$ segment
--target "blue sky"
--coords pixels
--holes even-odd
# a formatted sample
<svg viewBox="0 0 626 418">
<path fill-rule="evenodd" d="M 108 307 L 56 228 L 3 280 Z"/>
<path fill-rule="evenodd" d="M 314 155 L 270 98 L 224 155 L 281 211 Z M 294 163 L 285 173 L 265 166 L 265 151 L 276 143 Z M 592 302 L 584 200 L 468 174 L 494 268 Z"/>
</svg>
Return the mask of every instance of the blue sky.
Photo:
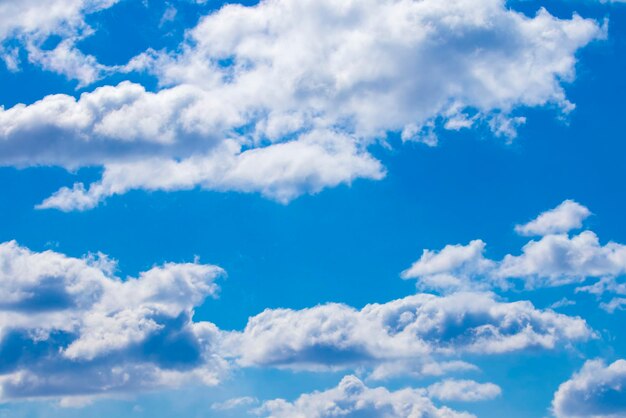
<svg viewBox="0 0 626 418">
<path fill-rule="evenodd" d="M 439 416 L 519 417 L 626 416 L 626 341 L 622 334 L 625 301 L 626 241 L 625 209 L 626 146 L 622 140 L 626 57 L 626 7 L 615 1 L 355 1 L 272 0 L 231 5 L 211 1 L 55 0 L 45 8 L 38 1 L 0 1 L 0 184 L 4 191 L 0 206 L 0 417 L 188 416 L 193 417 L 380 417 Z"/>
</svg>

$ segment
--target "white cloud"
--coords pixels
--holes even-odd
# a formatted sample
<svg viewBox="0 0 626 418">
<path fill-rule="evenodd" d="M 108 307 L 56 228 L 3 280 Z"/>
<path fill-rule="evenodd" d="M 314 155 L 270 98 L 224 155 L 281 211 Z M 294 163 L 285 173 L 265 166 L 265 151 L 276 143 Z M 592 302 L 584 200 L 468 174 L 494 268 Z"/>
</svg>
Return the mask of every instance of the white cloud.
<svg viewBox="0 0 626 418">
<path fill-rule="evenodd" d="M 458 380 L 449 379 L 430 385 L 427 389 L 429 397 L 445 401 L 463 401 L 472 402 L 493 399 L 501 395 L 501 388 L 493 383 L 480 383 L 470 380 Z"/>
<path fill-rule="evenodd" d="M 403 389 L 393 392 L 381 387 L 375 388 L 366 387 L 356 376 L 345 376 L 337 387 L 325 391 L 302 395 L 292 403 L 279 399 L 265 402 L 258 414 L 272 418 L 327 418 L 334 417 L 411 418 L 427 417 L 438 418 L 472 418 L 472 414 L 455 411 L 446 407 L 437 408 L 425 395 L 424 391 L 419 389 Z"/>
<path fill-rule="evenodd" d="M 572 306 L 576 304 L 576 302 L 565 297 L 564 297 L 550 305 L 551 310 L 552 309 L 557 309 L 569 306 Z"/>
<path fill-rule="evenodd" d="M 246 407 L 258 403 L 258 400 L 255 398 L 245 396 L 247 397 L 241 397 L 229 399 L 223 402 L 216 402 L 211 405 L 211 409 L 220 411 L 224 411 L 229 410 Z"/>
<path fill-rule="evenodd" d="M 447 296 L 419 294 L 381 304 L 370 304 L 359 310 L 340 304 L 326 304 L 303 310 L 269 309 L 250 319 L 244 331 L 222 331 L 210 322 L 193 321 L 194 309 L 219 290 L 214 281 L 224 273 L 219 267 L 195 263 L 168 263 L 154 267 L 134 277 L 121 278 L 115 275 L 116 263 L 101 254 L 76 259 L 53 251 L 34 252 L 11 241 L 0 244 L 0 400 L 46 397 L 61 398 L 64 406 L 80 405 L 96 398 L 197 382 L 213 386 L 233 367 L 273 367 L 322 371 L 336 369 L 370 371 L 370 379 L 384 379 L 398 375 L 434 376 L 477 369 L 459 358 L 464 355 L 494 355 L 533 348 L 552 349 L 591 339 L 595 335 L 583 319 L 537 309 L 529 302 L 502 302 L 490 293 L 459 293 Z"/>
<path fill-rule="evenodd" d="M 408 269 L 400 273 L 403 279 L 419 278 L 418 287 L 426 289 L 456 290 L 468 287 L 475 288 L 479 287 L 478 283 L 472 283 L 470 280 L 472 276 L 487 274 L 494 269 L 496 263 L 484 257 L 485 243 L 480 240 L 475 240 L 466 245 L 448 245 L 438 252 L 424 249 L 422 256 Z M 485 289 L 493 285 L 485 281 Z"/>
<path fill-rule="evenodd" d="M 626 308 L 626 298 L 620 297 L 614 297 L 616 298 L 612 298 L 609 302 L 603 303 L 600 304 L 600 307 L 606 311 L 610 313 L 613 313 L 618 310 L 625 310 Z"/>
<path fill-rule="evenodd" d="M 277 144 L 268 147 L 243 150 L 234 142 L 224 143 L 222 147 L 202 156 L 194 156 L 178 161 L 159 158 L 154 158 L 132 163 L 111 164 L 106 167 L 102 180 L 86 189 L 82 183 L 75 184 L 73 188 L 63 188 L 40 204 L 38 209 L 55 208 L 65 211 L 90 209 L 107 197 L 134 189 L 157 190 L 173 190 L 190 189 L 198 185 L 208 190 L 232 190 L 248 192 L 259 192 L 265 196 L 285 203 L 303 193 L 317 193 L 325 187 L 351 182 L 358 177 L 376 179 L 383 177 L 384 171 L 380 163 L 364 150 L 360 150 L 349 138 L 330 132 L 312 132 L 295 141 Z"/>
<path fill-rule="evenodd" d="M 580 371 L 569 380 L 562 384 L 554 395 L 553 408 L 556 418 L 581 418 L 585 417 L 604 418 L 618 418 L 626 415 L 626 360 L 620 359 L 607 366 L 602 360 L 591 360 L 586 362 Z"/>
<path fill-rule="evenodd" d="M 193 309 L 218 290 L 214 280 L 224 272 L 216 266 L 196 264 L 165 264 L 142 273 L 136 278 L 120 279 L 113 275 L 113 264 L 108 260 L 96 257 L 77 259 L 51 251 L 33 252 L 12 241 L 0 244 L 0 393 L 3 399 L 55 396 L 67 397 L 62 403 L 69 405 L 77 403 L 69 397 L 80 396 L 79 403 L 93 395 L 111 394 L 178 385 L 192 380 L 215 385 L 226 367 L 224 361 L 215 354 L 221 333 L 213 324 L 193 321 Z"/>
<path fill-rule="evenodd" d="M 77 99 L 63 95 L 46 96 L 42 101 L 0 111 L 0 165 L 56 165 L 73 168 L 91 165 L 104 166 L 106 174 L 122 168 L 133 179 L 153 160 L 174 167 L 178 181 L 173 184 L 166 175 L 134 182 L 131 188 L 171 190 L 203 186 L 217 190 L 254 191 L 284 201 L 358 178 L 381 178 L 384 171 L 366 148 L 391 132 L 402 132 L 405 140 L 413 138 L 436 144 L 436 129 L 462 129 L 486 123 L 498 135 L 513 136 L 523 118 L 510 115 L 517 108 L 553 105 L 567 111 L 573 106 L 566 98 L 561 83 L 574 80 L 575 54 L 582 47 L 605 34 L 597 22 L 576 16 L 568 20 L 557 19 L 543 9 L 533 18 L 511 10 L 503 0 L 405 1 L 268 0 L 256 6 L 229 5 L 201 19 L 175 53 L 149 51 L 133 60 L 122 71 L 146 69 L 157 75 L 162 88 L 154 94 L 131 82 L 98 89 Z M 107 196 L 131 189 L 127 182 L 111 174 L 99 183 L 63 190 L 41 207 L 88 209 Z M 91 80 L 98 75 L 97 64 L 63 45 L 41 59 L 47 66 Z M 260 166 L 271 175 L 261 184 L 247 178 L 248 167 L 238 168 L 247 151 L 256 157 L 246 165 Z M 310 136 L 344 152 L 324 150 L 311 155 Z M 294 177 L 294 167 L 306 159 L 308 168 Z M 237 162 L 222 165 L 221 159 Z"/>
<path fill-rule="evenodd" d="M 583 319 L 558 314 L 549 310 L 538 310 L 529 302 L 498 302 L 491 293 L 457 293 L 443 297 L 426 294 L 419 294 L 383 304 L 370 304 L 359 310 L 340 304 L 326 304 L 303 310 L 269 309 L 250 319 L 243 332 L 234 332 L 224 339 L 229 352 L 236 355 L 241 365 L 315 370 L 334 369 L 353 369 L 359 366 L 373 367 L 405 360 L 418 361 L 428 364 L 435 360 L 444 360 L 468 353 L 482 355 L 506 353 L 531 348 L 550 349 L 590 338 L 594 335 Z M 384 370 L 373 376 L 379 379 L 395 373 Z M 462 368 L 458 363 L 451 370 Z"/>
<path fill-rule="evenodd" d="M 449 245 L 438 251 L 425 250 L 420 259 L 401 274 L 404 279 L 414 278 L 418 280 L 418 287 L 422 289 L 433 289 L 445 292 L 471 289 L 508 288 L 519 278 L 527 288 L 564 285 L 584 282 L 588 277 L 602 278 L 597 283 L 580 289 L 599 294 L 609 291 L 626 295 L 626 286 L 618 283 L 614 280 L 626 272 L 626 245 L 610 242 L 603 245 L 595 233 L 587 230 L 571 236 L 561 231 L 580 226 L 583 218 L 591 212 L 583 206 L 566 201 L 559 206 L 541 215 L 535 220 L 521 228 L 524 233 L 531 231 L 543 235 L 537 240 L 532 240 L 524 245 L 520 255 L 507 254 L 500 261 L 484 258 L 485 244 L 482 240 L 475 240 L 466 245 Z M 575 211 L 579 215 L 572 215 Z"/>
<path fill-rule="evenodd" d="M 514 228 L 520 235 L 545 235 L 566 233 L 573 229 L 578 229 L 582 227 L 582 221 L 592 214 L 589 209 L 572 200 L 566 200 L 557 207 L 541 214 L 535 219 L 523 225 L 518 225 Z"/>
<path fill-rule="evenodd" d="M 524 246 L 522 254 L 518 256 L 510 255 L 505 256 L 495 274 L 500 277 L 524 278 L 529 286 L 555 286 L 572 283 L 582 282 L 588 277 L 617 276 L 626 271 L 626 246 L 618 243 L 610 242 L 604 245 L 600 245 L 598 236 L 591 231 L 584 231 L 579 234 L 571 236 L 563 235 L 548 235 L 537 241 L 531 241 Z"/>
<path fill-rule="evenodd" d="M 53 71 L 79 81 L 79 86 L 84 86 L 93 82 L 107 72 L 113 70 L 98 63 L 94 56 L 84 54 L 76 47 L 75 43 L 94 32 L 85 21 L 85 16 L 113 6 L 120 0 L 3 0 L 0 4 L 0 52 L 6 48 L 6 42 L 15 41 L 28 52 L 28 60 L 39 65 L 44 69 Z M 57 47 L 50 50 L 42 47 L 51 35 L 57 35 L 62 39 Z M 8 69 L 14 71 L 19 70 L 19 62 L 10 55 L 4 55 L 4 60 Z"/>
</svg>

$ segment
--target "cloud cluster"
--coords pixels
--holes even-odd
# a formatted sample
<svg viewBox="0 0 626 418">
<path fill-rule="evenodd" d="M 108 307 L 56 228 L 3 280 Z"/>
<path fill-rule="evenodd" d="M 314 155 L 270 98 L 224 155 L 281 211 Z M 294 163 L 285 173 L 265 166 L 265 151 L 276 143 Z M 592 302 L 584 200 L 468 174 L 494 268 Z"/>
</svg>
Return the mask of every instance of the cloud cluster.
<svg viewBox="0 0 626 418">
<path fill-rule="evenodd" d="M 40 66 L 46 70 L 55 72 L 79 81 L 79 86 L 85 86 L 102 77 L 110 69 L 98 63 L 94 56 L 84 54 L 76 45 L 78 41 L 93 33 L 93 29 L 85 22 L 85 16 L 112 7 L 120 0 L 48 0 L 44 2 L 36 0 L 5 0 L 0 3 L 0 56 L 9 70 L 18 71 L 20 66 L 20 49 L 25 49 L 29 61 Z M 59 37 L 60 41 L 51 49 L 45 46 L 45 42 L 53 35 Z"/>
<path fill-rule="evenodd" d="M 555 394 L 552 405 L 554 413 L 557 418 L 581 418 L 585 417 L 606 418 L 618 418 L 626 415 L 626 360 L 620 359 L 607 366 L 602 360 L 593 360 L 587 361 L 579 372 L 575 374 L 572 378 L 561 385 Z"/>
<path fill-rule="evenodd" d="M 4 400 L 46 397 L 65 397 L 64 405 L 83 403 L 93 397 L 175 386 L 191 382 L 214 385 L 233 367 L 273 367 L 316 370 L 368 368 L 373 379 L 381 379 L 399 374 L 440 375 L 453 371 L 474 370 L 473 366 L 456 358 L 466 353 L 482 355 L 497 354 L 534 348 L 551 349 L 591 338 L 594 334 L 583 319 L 534 308 L 530 302 L 500 302 L 490 293 L 460 293 L 444 297 L 425 294 L 419 294 L 382 304 L 371 304 L 359 310 L 341 304 L 328 304 L 298 311 L 286 309 L 267 310 L 251 318 L 243 331 L 222 331 L 210 322 L 193 321 L 194 309 L 218 291 L 215 280 L 225 273 L 219 267 L 195 263 L 180 264 L 166 263 L 132 277 L 121 279 L 115 275 L 115 263 L 101 254 L 76 259 L 53 251 L 33 252 L 12 241 L 0 244 L 0 398 Z M 464 381 L 447 381 L 429 388 L 434 398 L 474 400 L 496 396 L 497 388 Z"/>
<path fill-rule="evenodd" d="M 583 220 L 591 213 L 587 208 L 575 202 L 567 200 L 554 209 L 542 213 L 534 220 L 524 225 L 516 227 L 516 231 L 524 235 L 541 235 L 537 240 L 532 240 L 523 246 L 521 254 L 517 255 L 508 254 L 498 261 L 489 259 L 484 256 L 485 244 L 482 240 L 475 240 L 466 245 L 448 245 L 440 251 L 425 250 L 420 259 L 401 274 L 404 279 L 418 279 L 418 287 L 443 291 L 473 288 L 483 289 L 496 287 L 507 288 L 516 280 L 521 280 L 527 288 L 561 285 L 584 282 L 588 277 L 602 278 L 597 283 L 579 289 L 599 294 L 609 291 L 620 294 L 626 294 L 626 288 L 615 280 L 626 272 L 626 245 L 610 242 L 602 245 L 598 237 L 594 232 L 586 230 L 576 234 L 569 234 L 570 230 L 580 228 Z"/>
<path fill-rule="evenodd" d="M 325 391 L 302 395 L 292 403 L 279 399 L 265 402 L 258 412 L 262 415 L 272 418 L 319 418 L 342 417 L 375 417 L 398 418 L 471 418 L 475 416 L 468 413 L 455 411 L 446 407 L 436 407 L 426 395 L 424 390 L 416 389 L 403 389 L 392 392 L 383 387 L 369 388 L 355 376 L 345 376 L 337 387 Z"/>
<path fill-rule="evenodd" d="M 255 6 L 229 5 L 202 18 L 175 51 L 149 51 L 134 58 L 123 71 L 148 71 L 157 76 L 161 87 L 155 93 L 129 82 L 103 87 L 80 96 L 50 95 L 36 103 L 0 110 L 0 166 L 56 165 L 71 168 L 93 165 L 105 167 L 103 179 L 89 186 L 80 184 L 61 190 L 40 207 L 78 210 L 91 208 L 106 197 L 133 189 L 179 190 L 200 186 L 208 189 L 258 192 L 282 202 L 359 178 L 381 179 L 385 170 L 368 152 L 368 146 L 397 131 L 404 139 L 436 144 L 436 129 L 455 130 L 485 125 L 497 135 L 512 137 L 524 117 L 512 115 L 517 108 L 551 105 L 568 112 L 573 106 L 564 95 L 562 83 L 573 80 L 577 50 L 605 34 L 597 22 L 576 16 L 560 20 L 542 9 L 532 18 L 510 9 L 503 0 L 407 1 L 266 0 Z M 40 60 L 52 69 L 61 64 L 44 54 Z M 141 176 L 143 170 L 158 171 L 164 166 L 163 176 Z M 262 167 L 263 175 L 250 179 L 250 167 Z M 69 58 L 72 52 L 63 42 L 57 48 Z M 76 73 L 82 72 L 79 59 L 71 59 Z M 101 8 L 114 1 L 99 2 Z"/>
<path fill-rule="evenodd" d="M 193 309 L 218 290 L 214 280 L 224 273 L 221 269 L 213 265 L 168 263 L 142 273 L 136 278 L 120 279 L 113 274 L 114 263 L 100 255 L 81 259 L 69 257 L 52 251 L 33 252 L 12 241 L 0 244 L 0 395 L 3 400 L 20 398 L 100 395 L 177 385 L 194 380 L 208 384 L 216 384 L 226 364 L 215 354 L 220 334 L 214 324 L 192 321 Z"/>
</svg>

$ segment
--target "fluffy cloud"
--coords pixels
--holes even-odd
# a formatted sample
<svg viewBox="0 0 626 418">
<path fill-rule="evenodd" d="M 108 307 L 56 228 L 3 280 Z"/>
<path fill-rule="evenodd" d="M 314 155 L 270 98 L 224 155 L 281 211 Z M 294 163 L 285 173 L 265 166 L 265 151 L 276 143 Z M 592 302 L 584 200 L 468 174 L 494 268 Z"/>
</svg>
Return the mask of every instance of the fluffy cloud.
<svg viewBox="0 0 626 418">
<path fill-rule="evenodd" d="M 148 70 L 159 78 L 161 89 L 152 93 L 130 82 L 104 87 L 76 98 L 63 95 L 48 96 L 38 102 L 0 111 L 0 165 L 57 165 L 70 168 L 92 165 L 105 167 L 105 178 L 88 187 L 81 185 L 63 189 L 41 206 L 66 210 L 91 208 L 105 197 L 132 189 L 186 189 L 199 185 L 209 189 L 259 192 L 281 201 L 359 178 L 381 178 L 384 171 L 366 149 L 391 132 L 401 132 L 402 139 L 436 143 L 436 129 L 458 130 L 482 124 L 490 127 L 496 135 L 515 135 L 514 128 L 524 118 L 510 115 L 515 109 L 551 104 L 566 111 L 574 106 L 566 99 L 561 83 L 574 80 L 575 54 L 582 47 L 605 33 L 596 22 L 575 16 L 567 20 L 557 19 L 543 9 L 533 18 L 511 10 L 503 0 L 405 1 L 268 0 L 255 6 L 229 5 L 203 18 L 174 53 L 149 51 L 133 59 L 123 71 Z M 80 66 L 86 59 L 77 59 L 63 44 L 58 47 L 62 60 L 41 56 L 49 68 L 66 67 L 87 79 L 94 65 Z M 166 165 L 177 174 L 173 183 L 168 175 L 147 177 L 140 175 L 146 166 Z M 270 174 L 263 180 L 247 178 L 248 167 L 254 164 Z M 130 183 L 117 174 L 122 169 L 127 178 L 144 178 Z"/>
<path fill-rule="evenodd" d="M 581 418 L 585 417 L 608 418 L 618 418 L 626 415 L 626 360 L 620 359 L 607 366 L 602 360 L 587 361 L 581 370 L 570 379 L 561 385 L 555 394 L 553 402 L 553 408 L 555 415 L 559 418 Z"/>
<path fill-rule="evenodd" d="M 214 280 L 224 273 L 220 268 L 209 265 L 168 263 L 142 273 L 136 278 L 119 279 L 113 275 L 114 264 L 101 256 L 79 259 L 49 251 L 34 253 L 12 241 L 0 244 L 0 394 L 3 399 L 55 396 L 83 396 L 107 394 L 176 385 L 193 380 L 209 384 L 216 384 L 226 364 L 215 354 L 220 334 L 213 324 L 193 321 L 193 308 L 218 291 Z"/>
<path fill-rule="evenodd" d="M 489 273 L 495 267 L 495 262 L 487 259 L 483 256 L 486 244 L 480 240 L 475 240 L 466 245 L 448 245 L 438 252 L 424 249 L 422 256 L 408 269 L 401 273 L 401 277 L 405 279 L 420 278 L 419 286 L 423 288 L 446 289 L 458 289 L 466 286 L 468 277 Z"/>
<path fill-rule="evenodd" d="M 88 85 L 110 69 L 98 63 L 95 57 L 83 54 L 75 45 L 78 41 L 94 31 L 85 23 L 85 16 L 113 6 L 120 0 L 49 0 L 44 2 L 36 0 L 5 0 L 0 3 L 0 51 L 8 69 L 14 71 L 18 70 L 19 64 L 16 47 L 9 47 L 11 41 L 16 41 L 27 50 L 29 60 L 48 70 L 63 74 L 72 79 L 78 80 L 81 86 Z M 45 42 L 52 34 L 61 37 L 61 42 L 52 49 L 43 48 Z"/>
<path fill-rule="evenodd" d="M 540 235 L 559 234 L 568 232 L 573 229 L 578 229 L 582 227 L 582 221 L 586 219 L 591 213 L 589 209 L 572 200 L 566 200 L 553 209 L 543 213 L 535 219 L 524 225 L 517 225 L 514 230 L 522 235 Z"/>
<path fill-rule="evenodd" d="M 414 389 L 404 389 L 393 392 L 381 387 L 377 388 L 370 388 L 366 386 L 355 376 L 345 376 L 337 387 L 325 391 L 302 395 L 292 403 L 281 399 L 265 402 L 258 414 L 272 418 L 303 418 L 360 417 L 413 418 L 427 417 L 438 418 L 472 418 L 471 414 L 455 411 L 445 407 L 438 408 L 425 395 L 424 390 Z"/>
<path fill-rule="evenodd" d="M 426 294 L 419 294 L 383 304 L 370 304 L 359 310 L 340 304 L 326 304 L 303 310 L 269 309 L 250 319 L 244 331 L 231 333 L 225 340 L 231 353 L 236 353 L 240 364 L 246 366 L 268 366 L 309 370 L 353 368 L 359 366 L 373 366 L 405 360 L 426 362 L 431 358 L 444 359 L 470 353 L 482 355 L 505 353 L 534 347 L 549 349 L 590 338 L 593 334 L 583 319 L 558 314 L 549 310 L 538 310 L 529 302 L 500 302 L 490 293 L 458 293 L 443 297 Z M 467 364 L 448 364 L 452 370 Z"/>
<path fill-rule="evenodd" d="M 467 245 L 450 245 L 438 252 L 426 250 L 420 259 L 402 274 L 404 279 L 417 278 L 419 288 L 435 289 L 443 291 L 454 291 L 460 289 L 506 288 L 512 285 L 512 280 L 521 279 L 526 287 L 556 286 L 574 283 L 580 283 L 591 277 L 602 278 L 596 284 L 580 289 L 599 294 L 609 291 L 626 295 L 625 285 L 617 283 L 615 279 L 626 272 L 626 246 L 620 243 L 610 242 L 602 245 L 594 232 L 588 230 L 570 235 L 565 232 L 571 229 L 582 227 L 581 221 L 590 214 L 589 210 L 580 204 L 567 200 L 556 208 L 543 213 L 539 217 L 527 224 L 515 229 L 522 234 L 536 234 L 543 235 L 537 240 L 532 240 L 525 244 L 520 255 L 509 254 L 499 261 L 487 259 L 484 255 L 485 243 L 479 240 L 473 241 Z"/>
</svg>

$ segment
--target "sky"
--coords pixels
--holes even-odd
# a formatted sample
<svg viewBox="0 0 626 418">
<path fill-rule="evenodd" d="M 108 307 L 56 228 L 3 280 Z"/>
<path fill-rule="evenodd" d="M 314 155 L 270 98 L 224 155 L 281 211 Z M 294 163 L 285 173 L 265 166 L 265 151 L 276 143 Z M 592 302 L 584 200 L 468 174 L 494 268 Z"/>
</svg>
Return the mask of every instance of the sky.
<svg viewBox="0 0 626 418">
<path fill-rule="evenodd" d="M 626 339 L 622 333 L 626 308 L 626 197 L 626 145 L 622 139 L 626 64 L 626 5 L 616 0 L 272 0 L 229 3 L 210 0 L 0 0 L 0 417 L 270 417 L 275 418 L 626 417 Z"/>
</svg>

